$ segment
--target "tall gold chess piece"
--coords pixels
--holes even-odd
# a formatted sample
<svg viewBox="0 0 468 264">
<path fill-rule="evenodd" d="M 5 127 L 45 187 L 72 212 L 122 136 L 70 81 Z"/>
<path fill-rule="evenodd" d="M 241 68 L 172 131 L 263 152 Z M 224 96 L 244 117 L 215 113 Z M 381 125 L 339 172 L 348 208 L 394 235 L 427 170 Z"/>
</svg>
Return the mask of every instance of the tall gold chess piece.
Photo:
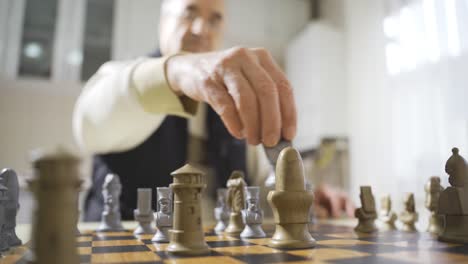
<svg viewBox="0 0 468 264">
<path fill-rule="evenodd" d="M 174 194 L 174 205 L 173 228 L 170 232 L 170 243 L 167 249 L 169 253 L 185 255 L 198 255 L 208 253 L 209 249 L 204 239 L 204 235 L 201 216 L 201 192 L 206 186 L 202 178 L 203 173 L 190 165 L 188 164 L 170 174 L 175 178 L 170 186 Z"/>
<path fill-rule="evenodd" d="M 77 206 L 79 189 L 81 185 L 81 180 L 79 179 L 78 166 L 80 160 L 76 157 L 62 150 L 56 153 L 48 154 L 37 152 L 32 159 L 35 171 L 35 177 L 29 181 L 30 187 L 36 197 L 37 203 L 34 216 L 32 240 L 33 262 L 40 264 L 61 264 L 65 263 L 76 264 L 80 262 L 77 254 L 76 245 L 76 227 L 78 216 Z"/>
<path fill-rule="evenodd" d="M 225 230 L 225 234 L 232 237 L 239 237 L 244 228 L 244 225 L 242 217 L 242 210 L 245 204 L 245 190 L 246 184 L 244 180 L 244 174 L 240 171 L 233 171 L 227 183 L 228 193 L 227 198 L 227 202 L 231 209 L 229 221 L 228 225 Z"/>
<path fill-rule="evenodd" d="M 436 176 L 432 176 L 428 181 L 425 186 L 426 197 L 425 204 L 426 208 L 430 211 L 431 214 L 429 219 L 429 223 L 427 231 L 433 234 L 438 234 L 441 232 L 443 225 L 443 220 L 440 215 L 437 214 L 438 210 L 438 206 L 440 195 L 444 188 L 440 185 L 440 178 Z"/>
<path fill-rule="evenodd" d="M 273 212 L 275 224 L 275 231 L 272 237 L 268 242 L 268 246 L 275 248 L 283 248 L 287 249 L 300 248 L 310 248 L 315 246 L 316 242 L 309 232 L 308 228 L 309 218 L 309 211 L 313 202 L 313 192 L 306 190 L 303 164 L 302 159 L 298 151 L 290 146 L 281 151 L 276 166 L 276 177 L 275 190 L 269 192 L 267 199 Z"/>
</svg>

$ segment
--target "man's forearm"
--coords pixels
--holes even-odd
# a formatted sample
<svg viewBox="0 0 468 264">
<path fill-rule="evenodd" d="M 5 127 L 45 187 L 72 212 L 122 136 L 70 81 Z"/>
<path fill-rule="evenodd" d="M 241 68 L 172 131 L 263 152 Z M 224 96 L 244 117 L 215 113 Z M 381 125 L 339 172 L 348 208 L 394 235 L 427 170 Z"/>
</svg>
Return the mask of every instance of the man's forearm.
<svg viewBox="0 0 468 264">
<path fill-rule="evenodd" d="M 156 130 L 163 120 L 166 114 L 177 114 L 183 116 L 190 116 L 184 109 L 179 98 L 170 90 L 164 77 L 164 58 L 159 59 L 142 59 L 130 62 L 111 62 L 102 66 L 86 85 L 75 106 L 73 122 L 74 135 L 81 148 L 90 153 L 104 153 L 121 151 L 133 148 L 142 142 Z M 142 78 L 142 72 L 147 78 Z"/>
</svg>

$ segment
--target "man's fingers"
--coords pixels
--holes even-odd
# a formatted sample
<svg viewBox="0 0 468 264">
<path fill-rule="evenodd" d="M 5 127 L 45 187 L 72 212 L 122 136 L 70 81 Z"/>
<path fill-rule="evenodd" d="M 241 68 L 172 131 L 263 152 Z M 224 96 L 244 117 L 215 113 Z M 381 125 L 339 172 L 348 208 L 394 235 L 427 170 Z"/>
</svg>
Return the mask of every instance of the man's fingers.
<svg viewBox="0 0 468 264">
<path fill-rule="evenodd" d="M 229 72 L 224 75 L 224 82 L 227 88 L 229 94 L 233 100 L 241 122 L 242 122 L 243 132 L 246 137 L 249 144 L 256 145 L 260 143 L 260 132 L 259 113 L 256 95 L 249 83 L 240 72 Z"/>
<path fill-rule="evenodd" d="M 242 130 L 243 128 L 242 124 L 234 102 L 230 95 L 227 92 L 226 88 L 218 87 L 214 84 L 210 84 L 205 87 L 204 91 L 210 94 L 204 98 L 209 98 L 208 102 L 215 111 L 221 118 L 226 127 L 230 134 L 239 139 L 243 138 Z"/>
<path fill-rule="evenodd" d="M 264 49 L 253 49 L 259 59 L 259 62 L 261 65 L 268 73 L 275 83 L 278 92 L 279 98 L 281 117 L 281 126 L 282 135 L 285 139 L 290 140 L 294 138 L 296 134 L 297 124 L 297 114 L 295 102 L 292 88 L 288 80 L 283 72 L 280 68 L 275 62 L 270 53 Z"/>
<path fill-rule="evenodd" d="M 352 217 L 354 216 L 354 212 L 356 208 L 355 207 L 354 203 L 347 197 L 345 197 L 345 210 L 346 214 L 348 217 Z"/>
<path fill-rule="evenodd" d="M 242 71 L 246 77 L 254 91 L 255 92 L 260 112 L 261 141 L 267 146 L 273 146 L 277 144 L 281 136 L 281 118 L 279 101 L 277 88 L 275 83 L 271 77 L 258 63 L 255 58 L 251 58 L 251 62 L 243 64 Z"/>
</svg>

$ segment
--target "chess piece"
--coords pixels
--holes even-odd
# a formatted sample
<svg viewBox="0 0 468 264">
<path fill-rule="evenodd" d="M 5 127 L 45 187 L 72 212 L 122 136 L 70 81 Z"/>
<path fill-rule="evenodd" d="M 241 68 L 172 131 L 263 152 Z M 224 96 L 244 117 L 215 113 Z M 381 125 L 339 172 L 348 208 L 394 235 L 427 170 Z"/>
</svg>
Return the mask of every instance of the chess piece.
<svg viewBox="0 0 468 264">
<path fill-rule="evenodd" d="M 245 188 L 246 184 L 244 180 L 244 176 L 243 172 L 239 171 L 233 171 L 230 177 L 227 182 L 228 192 L 227 202 L 231 210 L 229 219 L 229 223 L 225 230 L 225 235 L 233 237 L 239 237 L 244 228 L 244 224 L 242 218 L 242 210 L 245 205 Z"/>
<path fill-rule="evenodd" d="M 7 234 L 5 230 L 6 217 L 5 210 L 5 205 L 8 199 L 8 190 L 6 186 L 2 185 L 1 181 L 0 183 L 0 253 L 8 250 L 9 248 L 8 242 L 8 238 Z"/>
<path fill-rule="evenodd" d="M 381 225 L 379 226 L 379 230 L 383 231 L 396 230 L 395 222 L 397 218 L 397 217 L 396 213 L 392 211 L 392 205 L 390 195 L 384 195 L 381 199 L 381 208 L 379 214 L 379 220 Z"/>
<path fill-rule="evenodd" d="M 272 237 L 268 242 L 268 246 L 275 248 L 293 249 L 296 248 L 310 248 L 315 246 L 316 242 L 309 232 L 308 227 L 310 208 L 313 202 L 313 193 L 306 190 L 305 183 L 304 170 L 301 156 L 297 150 L 291 147 L 287 147 L 281 151 L 277 161 L 275 190 L 269 192 L 267 199 L 270 206 L 273 212 L 275 224 L 275 231 Z"/>
<path fill-rule="evenodd" d="M 230 211 L 226 201 L 227 201 L 227 189 L 225 188 L 220 188 L 218 189 L 217 190 L 217 204 L 214 210 L 215 219 L 217 220 L 217 223 L 214 229 L 215 233 L 219 234 L 223 233 L 226 228 L 227 227 L 230 213 Z"/>
<path fill-rule="evenodd" d="M 21 245 L 22 241 L 18 238 L 15 231 L 16 225 L 16 219 L 17 213 L 19 209 L 19 189 L 18 178 L 16 172 L 11 169 L 3 169 L 0 174 L 0 180 L 3 184 L 8 190 L 7 192 L 8 196 L 5 205 L 5 213 L 6 221 L 4 226 L 7 238 L 7 243 L 9 247 L 13 247 Z"/>
<path fill-rule="evenodd" d="M 428 181 L 425 186 L 426 197 L 425 204 L 426 208 L 430 211 L 431 214 L 429 219 L 429 223 L 427 231 L 433 234 L 439 234 L 443 227 L 443 220 L 437 213 L 440 194 L 444 189 L 441 185 L 439 177 L 433 176 Z"/>
<path fill-rule="evenodd" d="M 120 181 L 119 177 L 115 174 L 107 174 L 103 184 L 102 190 L 102 194 L 104 199 L 104 210 L 102 213 L 101 223 L 97 231 L 120 231 L 124 230 L 124 229 L 121 223 L 120 200 L 119 201 L 122 187 Z"/>
<path fill-rule="evenodd" d="M 286 148 L 288 147 L 292 147 L 292 145 L 291 141 L 290 141 L 282 139 L 274 146 L 270 147 L 264 146 L 264 150 L 267 158 L 269 162 L 271 165 L 271 171 L 268 176 L 265 182 L 265 186 L 273 188 L 275 185 L 276 178 L 275 174 L 275 170 L 277 165 L 277 161 L 281 151 Z"/>
<path fill-rule="evenodd" d="M 37 202 L 34 215 L 34 220 L 32 230 L 32 246 L 34 262 L 37 263 L 57 264 L 68 263 L 72 264 L 80 262 L 76 248 L 76 226 L 78 215 L 78 211 L 76 207 L 81 183 L 78 166 L 80 162 L 78 158 L 68 153 L 64 150 L 60 150 L 49 154 L 42 152 L 33 152 L 32 159 L 34 170 L 34 177 L 28 181 L 29 187 L 33 192 Z"/>
<path fill-rule="evenodd" d="M 245 225 L 244 229 L 240 235 L 241 238 L 262 238 L 266 236 L 266 235 L 262 228 L 263 218 L 263 212 L 259 205 L 259 196 L 260 190 L 258 186 L 253 186 L 251 187 L 246 187 L 246 208 L 242 212 L 243 218 Z"/>
<path fill-rule="evenodd" d="M 199 255 L 208 253 L 209 249 L 207 244 L 204 239 L 204 235 L 201 216 L 201 192 L 206 186 L 203 179 L 203 173 L 190 165 L 188 164 L 171 173 L 174 180 L 170 187 L 174 193 L 174 214 L 173 229 L 169 230 L 170 236 L 170 242 L 167 251 L 174 254 L 187 255 Z"/>
<path fill-rule="evenodd" d="M 371 233 L 376 231 L 377 229 L 375 224 L 375 220 L 377 216 L 374 197 L 372 193 L 372 190 L 370 186 L 360 186 L 360 198 L 362 207 L 355 210 L 355 217 L 358 218 L 358 224 L 354 230 L 361 233 Z"/>
<path fill-rule="evenodd" d="M 404 200 L 405 210 L 401 213 L 400 214 L 399 219 L 402 223 L 403 224 L 401 230 L 409 232 L 413 232 L 417 231 L 415 224 L 417 222 L 418 218 L 418 214 L 415 210 L 415 204 L 414 197 L 413 193 L 407 193 Z"/>
<path fill-rule="evenodd" d="M 438 213 L 443 216 L 445 224 L 443 229 L 438 238 L 443 241 L 458 243 L 468 243 L 468 166 L 466 160 L 459 154 L 459 150 L 456 148 L 452 148 L 452 156 L 446 161 L 445 170 L 449 177 L 450 186 L 441 192 L 439 199 Z"/>
<path fill-rule="evenodd" d="M 156 233 L 152 239 L 152 242 L 156 242 L 163 243 L 169 242 L 169 230 L 173 227 L 172 202 L 172 192 L 170 188 L 166 187 L 157 187 L 157 211 L 155 214 L 155 220 L 157 229 Z"/>
<path fill-rule="evenodd" d="M 152 189 L 148 188 L 138 188 L 137 190 L 138 194 L 137 199 L 137 209 L 134 210 L 134 217 L 138 224 L 137 228 L 134 231 L 134 235 L 150 234 L 154 234 L 155 231 L 151 225 L 154 218 L 153 211 L 151 206 L 152 202 Z"/>
</svg>

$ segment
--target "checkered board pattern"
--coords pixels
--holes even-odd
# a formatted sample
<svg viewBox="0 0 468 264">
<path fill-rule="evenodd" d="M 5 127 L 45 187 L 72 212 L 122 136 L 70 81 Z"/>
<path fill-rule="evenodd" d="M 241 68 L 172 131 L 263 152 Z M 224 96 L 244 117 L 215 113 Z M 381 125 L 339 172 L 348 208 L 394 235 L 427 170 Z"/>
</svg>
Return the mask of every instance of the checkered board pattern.
<svg viewBox="0 0 468 264">
<path fill-rule="evenodd" d="M 212 251 L 208 255 L 193 257 L 182 257 L 170 255 L 166 250 L 167 244 L 151 243 L 152 234 L 135 237 L 130 230 L 123 232 L 84 232 L 76 239 L 81 263 L 180 263 L 201 264 L 219 263 L 223 264 L 238 263 L 388 263 L 468 263 L 468 245 L 443 243 L 438 241 L 427 233 L 407 233 L 399 231 L 384 232 L 373 234 L 357 234 L 349 227 L 320 224 L 311 226 L 310 230 L 313 236 L 317 241 L 317 246 L 313 249 L 283 250 L 274 249 L 267 246 L 268 238 L 262 239 L 238 239 L 215 235 L 211 230 L 207 230 L 205 238 Z M 28 250 L 25 246 L 14 249 L 1 259 L 0 263 L 25 263 L 24 253 Z M 270 237 L 273 232 L 273 226 L 264 227 Z"/>
</svg>

